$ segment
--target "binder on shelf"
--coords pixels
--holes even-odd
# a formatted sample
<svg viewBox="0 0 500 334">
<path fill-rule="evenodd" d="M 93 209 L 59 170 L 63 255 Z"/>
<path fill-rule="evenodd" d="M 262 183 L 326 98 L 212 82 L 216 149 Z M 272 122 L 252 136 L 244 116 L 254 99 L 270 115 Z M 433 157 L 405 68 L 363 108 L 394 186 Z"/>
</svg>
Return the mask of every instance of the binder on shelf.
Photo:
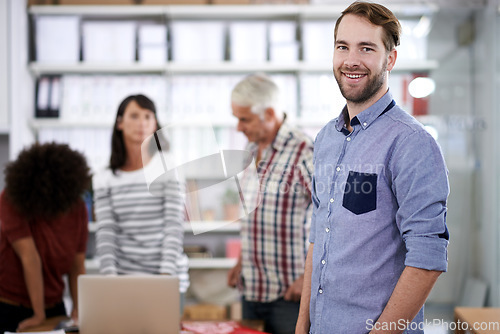
<svg viewBox="0 0 500 334">
<path fill-rule="evenodd" d="M 230 58 L 232 62 L 248 63 L 253 62 L 263 63 L 267 61 L 267 22 L 255 21 L 253 22 L 231 22 L 229 29 L 231 56 Z"/>
<path fill-rule="evenodd" d="M 240 257 L 241 251 L 241 239 L 239 238 L 233 238 L 226 240 L 226 257 L 229 258 L 233 258 L 237 259 Z"/>
<path fill-rule="evenodd" d="M 224 22 L 216 21 L 178 21 L 172 23 L 172 32 L 171 36 L 172 48 L 172 60 L 178 62 L 198 62 L 202 61 L 213 62 L 220 62 L 224 61 L 225 49 L 225 34 L 226 26 Z"/>
<path fill-rule="evenodd" d="M 49 112 L 49 117 L 59 117 L 60 104 L 61 94 L 61 81 L 60 77 L 52 77 L 51 80 L 50 91 Z"/>
<path fill-rule="evenodd" d="M 89 223 L 94 221 L 93 206 L 93 193 L 91 189 L 90 189 L 84 192 L 83 199 L 85 203 L 87 211 L 88 219 Z"/>
<path fill-rule="evenodd" d="M 80 18 L 77 16 L 37 16 L 35 23 L 35 28 L 36 42 L 35 49 L 37 62 L 42 63 L 77 63 L 80 58 L 79 38 L 80 32 Z"/>
<path fill-rule="evenodd" d="M 289 21 L 278 22 L 269 22 L 269 40 L 271 44 L 292 43 L 296 42 L 296 26 L 295 22 Z"/>
<path fill-rule="evenodd" d="M 276 63 L 295 63 L 298 59 L 298 44 L 295 42 L 289 42 L 291 43 L 270 44 L 270 61 Z"/>
<path fill-rule="evenodd" d="M 167 29 L 165 25 L 159 24 L 145 24 L 138 26 L 138 59 L 140 63 L 155 64 L 164 64 L 167 60 Z"/>
<path fill-rule="evenodd" d="M 36 101 L 35 118 L 55 118 L 59 117 L 60 95 L 60 77 L 43 76 L 37 80 L 36 95 Z"/>
<path fill-rule="evenodd" d="M 304 62 L 314 62 L 321 61 L 331 66 L 331 60 L 333 55 L 334 41 L 334 22 L 330 21 L 310 21 L 304 23 L 302 27 L 303 55 Z"/>
<path fill-rule="evenodd" d="M 83 62 L 104 63 L 131 63 L 135 62 L 136 46 L 136 21 L 121 21 L 119 22 L 107 21 L 94 22 L 84 22 L 82 26 L 83 34 Z"/>
<path fill-rule="evenodd" d="M 40 118 L 44 117 L 48 117 L 49 111 L 49 105 L 50 83 L 50 77 L 42 77 L 38 79 L 36 91 L 36 106 L 35 117 Z"/>
<path fill-rule="evenodd" d="M 269 25 L 269 54 L 271 62 L 282 63 L 292 63 L 298 61 L 298 51 L 299 47 L 296 38 L 296 24 L 293 22 L 271 22 Z"/>
</svg>

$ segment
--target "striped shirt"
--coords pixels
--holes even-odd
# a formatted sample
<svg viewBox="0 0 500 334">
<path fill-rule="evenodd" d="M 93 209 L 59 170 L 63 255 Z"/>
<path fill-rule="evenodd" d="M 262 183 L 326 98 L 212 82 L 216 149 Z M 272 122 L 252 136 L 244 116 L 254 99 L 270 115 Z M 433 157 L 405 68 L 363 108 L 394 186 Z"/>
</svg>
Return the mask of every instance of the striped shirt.
<svg viewBox="0 0 500 334">
<path fill-rule="evenodd" d="M 105 169 L 94 176 L 93 181 L 95 208 L 95 212 L 97 219 L 96 249 L 100 264 L 100 273 L 105 274 L 166 274 L 178 276 L 180 280 L 180 291 L 185 292 L 189 286 L 188 267 L 188 259 L 183 252 L 184 220 L 184 211 L 183 190 L 181 184 L 175 180 L 169 180 L 164 183 L 153 185 L 155 194 L 161 192 L 164 196 L 152 196 L 148 189 L 143 169 L 127 172 L 118 170 L 115 176 L 110 169 Z"/>
<path fill-rule="evenodd" d="M 258 164 L 257 170 L 260 180 L 260 190 L 262 197 L 262 201 L 258 207 L 241 221 L 243 292 L 247 301 L 266 302 L 273 301 L 283 296 L 292 283 L 303 274 L 305 261 L 308 245 L 308 238 L 312 208 L 311 201 L 312 164 L 313 150 L 312 140 L 299 131 L 283 123 L 278 132 L 273 142 L 262 154 L 262 159 Z M 257 152 L 257 147 L 256 143 L 250 143 L 246 148 L 255 156 Z"/>
</svg>

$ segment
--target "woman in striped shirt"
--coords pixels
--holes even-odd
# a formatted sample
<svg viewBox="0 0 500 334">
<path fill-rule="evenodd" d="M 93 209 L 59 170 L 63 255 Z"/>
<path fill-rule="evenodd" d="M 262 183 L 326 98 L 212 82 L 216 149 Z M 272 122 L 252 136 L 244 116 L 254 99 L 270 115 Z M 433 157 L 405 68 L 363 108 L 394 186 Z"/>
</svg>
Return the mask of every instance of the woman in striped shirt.
<svg viewBox="0 0 500 334">
<path fill-rule="evenodd" d="M 97 255 L 100 261 L 100 273 L 105 274 L 136 274 L 141 273 L 174 275 L 179 277 L 181 295 L 185 292 L 189 286 L 188 267 L 188 260 L 183 251 L 183 227 L 184 215 L 183 186 L 181 182 L 173 178 L 154 185 L 155 189 L 148 188 L 145 175 L 158 157 L 158 152 L 150 159 L 141 155 L 141 144 L 159 129 L 154 103 L 144 95 L 134 95 L 126 98 L 119 106 L 112 135 L 112 150 L 109 167 L 96 174 L 93 179 L 95 209 L 98 225 L 96 240 Z M 162 193 L 161 197 L 152 195 Z"/>
</svg>

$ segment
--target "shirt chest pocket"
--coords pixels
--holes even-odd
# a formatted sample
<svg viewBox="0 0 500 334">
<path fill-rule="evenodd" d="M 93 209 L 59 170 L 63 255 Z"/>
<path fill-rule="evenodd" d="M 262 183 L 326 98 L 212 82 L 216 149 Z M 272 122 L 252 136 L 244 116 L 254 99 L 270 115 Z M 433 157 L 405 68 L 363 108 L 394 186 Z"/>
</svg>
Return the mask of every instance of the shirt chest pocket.
<svg viewBox="0 0 500 334">
<path fill-rule="evenodd" d="M 376 209 L 377 199 L 377 174 L 356 172 L 354 171 L 350 171 L 344 189 L 343 206 L 354 214 L 359 215 L 367 213 Z"/>
</svg>

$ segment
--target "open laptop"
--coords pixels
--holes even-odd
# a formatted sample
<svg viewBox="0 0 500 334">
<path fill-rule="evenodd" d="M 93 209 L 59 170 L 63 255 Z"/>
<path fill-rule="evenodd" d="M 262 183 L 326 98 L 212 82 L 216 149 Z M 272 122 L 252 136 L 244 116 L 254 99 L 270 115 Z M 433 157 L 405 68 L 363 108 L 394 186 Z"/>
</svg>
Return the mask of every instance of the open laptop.
<svg viewBox="0 0 500 334">
<path fill-rule="evenodd" d="M 81 275 L 78 279 L 78 293 L 79 329 L 81 334 L 178 334 L 180 330 L 180 308 L 179 281 L 176 277 L 160 275 L 131 275 L 117 276 Z"/>
</svg>

